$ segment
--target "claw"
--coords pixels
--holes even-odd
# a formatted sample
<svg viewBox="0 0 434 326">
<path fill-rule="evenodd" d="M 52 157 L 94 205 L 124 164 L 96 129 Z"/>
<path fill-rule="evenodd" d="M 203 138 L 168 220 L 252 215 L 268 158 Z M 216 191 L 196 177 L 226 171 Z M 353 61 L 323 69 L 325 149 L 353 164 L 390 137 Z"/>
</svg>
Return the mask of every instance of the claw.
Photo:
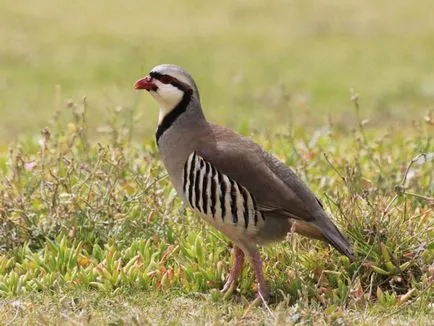
<svg viewBox="0 0 434 326">
<path fill-rule="evenodd" d="M 227 292 L 232 288 L 234 287 L 235 283 L 235 281 L 230 279 L 231 278 L 228 278 L 220 292 L 222 293 L 226 293 Z"/>
</svg>

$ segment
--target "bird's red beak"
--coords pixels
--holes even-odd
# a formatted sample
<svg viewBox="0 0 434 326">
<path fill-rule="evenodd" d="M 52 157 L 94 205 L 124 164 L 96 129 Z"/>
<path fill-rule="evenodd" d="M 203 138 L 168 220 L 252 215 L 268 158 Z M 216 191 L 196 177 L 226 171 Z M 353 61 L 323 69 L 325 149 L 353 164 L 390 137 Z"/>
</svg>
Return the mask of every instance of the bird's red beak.
<svg viewBox="0 0 434 326">
<path fill-rule="evenodd" d="M 155 91 L 159 88 L 153 83 L 152 78 L 153 77 L 147 76 L 142 79 L 138 80 L 134 85 L 134 88 L 140 90 L 145 89 L 143 90 L 151 91 Z"/>
</svg>

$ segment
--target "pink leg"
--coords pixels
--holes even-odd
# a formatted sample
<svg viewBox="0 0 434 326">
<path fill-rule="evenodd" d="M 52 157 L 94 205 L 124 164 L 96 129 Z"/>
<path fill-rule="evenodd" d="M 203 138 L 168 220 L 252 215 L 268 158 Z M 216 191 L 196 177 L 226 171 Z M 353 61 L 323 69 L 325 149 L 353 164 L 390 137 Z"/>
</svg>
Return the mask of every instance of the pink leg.
<svg viewBox="0 0 434 326">
<path fill-rule="evenodd" d="M 253 268 L 258 286 L 258 296 L 262 297 L 265 301 L 268 297 L 268 292 L 263 273 L 262 265 L 262 261 L 258 250 L 255 250 L 251 255 L 250 257 Z"/>
<path fill-rule="evenodd" d="M 237 280 L 241 272 L 243 266 L 244 260 L 244 253 L 239 247 L 235 246 L 234 245 L 233 251 L 233 255 L 235 260 L 234 263 L 233 267 L 223 288 L 220 292 L 224 292 L 228 291 Z"/>
</svg>

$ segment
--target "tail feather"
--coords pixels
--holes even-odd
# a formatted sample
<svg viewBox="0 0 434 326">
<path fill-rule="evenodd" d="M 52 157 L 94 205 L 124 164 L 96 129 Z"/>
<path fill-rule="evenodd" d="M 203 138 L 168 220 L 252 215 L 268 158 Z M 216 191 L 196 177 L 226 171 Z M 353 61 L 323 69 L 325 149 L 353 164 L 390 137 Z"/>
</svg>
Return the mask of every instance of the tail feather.
<svg viewBox="0 0 434 326">
<path fill-rule="evenodd" d="M 293 223 L 294 231 L 297 233 L 307 237 L 324 241 L 331 245 L 342 254 L 348 257 L 352 262 L 355 258 L 348 241 L 334 224 L 328 217 L 320 222 L 311 223 L 300 220 L 294 220 Z"/>
<path fill-rule="evenodd" d="M 355 259 L 354 253 L 353 253 L 349 242 L 332 221 L 328 218 L 325 218 L 315 222 L 316 225 L 320 230 L 326 241 L 342 254 L 348 257 L 352 261 L 356 260 Z"/>
</svg>

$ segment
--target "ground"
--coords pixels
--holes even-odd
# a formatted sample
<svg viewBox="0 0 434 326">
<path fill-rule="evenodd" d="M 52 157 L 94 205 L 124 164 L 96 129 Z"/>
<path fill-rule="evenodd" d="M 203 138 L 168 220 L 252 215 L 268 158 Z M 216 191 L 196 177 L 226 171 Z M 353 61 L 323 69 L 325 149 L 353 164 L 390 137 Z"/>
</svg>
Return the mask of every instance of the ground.
<svg viewBox="0 0 434 326">
<path fill-rule="evenodd" d="M 434 146 L 433 142 L 434 56 L 434 26 L 428 1 L 368 1 L 351 4 L 344 1 L 296 1 L 150 2 L 78 1 L 61 3 L 51 0 L 25 3 L 0 2 L 0 270 L 0 319 L 8 324 L 184 324 L 188 323 L 245 324 L 430 324 L 434 311 Z M 316 194 L 353 245 L 358 258 L 353 264 L 325 244 L 290 234 L 284 242 L 260 249 L 265 262 L 265 274 L 272 296 L 268 304 L 256 305 L 252 271 L 247 265 L 236 289 L 224 297 L 219 292 L 231 265 L 230 244 L 226 238 L 199 220 L 177 199 L 159 159 L 153 136 L 158 114 L 156 104 L 144 93 L 132 90 L 133 83 L 159 63 L 177 63 L 189 69 L 198 84 L 207 117 L 250 137 L 291 166 Z"/>
</svg>

